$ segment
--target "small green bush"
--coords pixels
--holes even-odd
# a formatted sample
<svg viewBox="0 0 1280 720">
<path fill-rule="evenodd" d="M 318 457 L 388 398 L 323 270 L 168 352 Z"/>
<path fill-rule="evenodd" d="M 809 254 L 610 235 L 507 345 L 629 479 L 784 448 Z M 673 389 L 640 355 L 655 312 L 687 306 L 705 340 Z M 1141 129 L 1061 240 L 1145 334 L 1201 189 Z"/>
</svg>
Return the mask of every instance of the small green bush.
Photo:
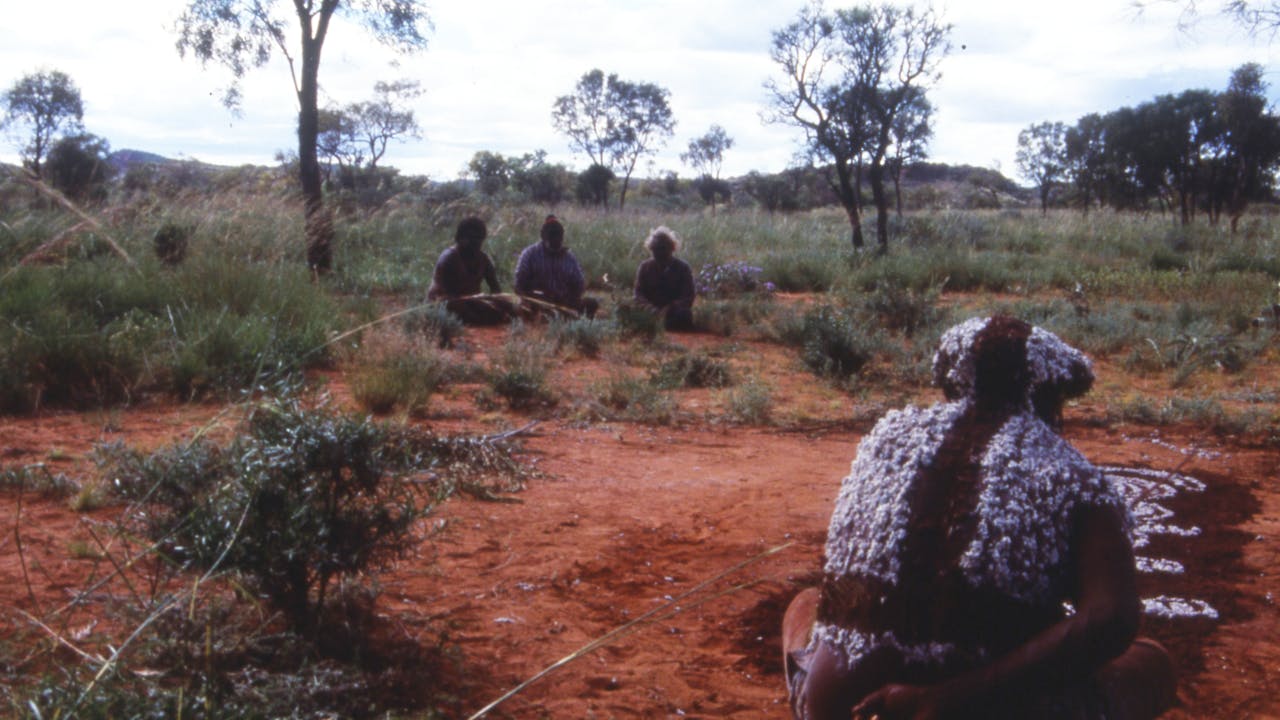
<svg viewBox="0 0 1280 720">
<path fill-rule="evenodd" d="M 401 326 L 411 334 L 419 334 L 435 340 L 440 348 L 450 347 L 454 341 L 463 335 L 465 326 L 460 318 L 448 311 L 444 303 L 430 302 L 419 306 L 401 317 Z"/>
<path fill-rule="evenodd" d="M 752 379 L 727 391 L 728 416 L 731 421 L 748 424 L 764 424 L 769 422 L 772 414 L 773 396 L 771 388 L 767 385 Z"/>
<path fill-rule="evenodd" d="M 554 318 L 548 323 L 547 334 L 558 350 L 568 347 L 584 357 L 593 358 L 598 356 L 602 347 L 616 331 L 611 324 L 593 319 L 583 318 L 570 319 Z"/>
<path fill-rule="evenodd" d="M 518 324 L 512 326 L 507 340 L 497 361 L 491 365 L 488 375 L 488 384 L 493 393 L 502 398 L 511 409 L 527 409 L 554 404 L 556 399 L 547 382 L 549 356 L 553 355 L 554 349 L 542 341 L 531 338 L 522 325 Z"/>
<path fill-rule="evenodd" d="M 652 383 L 640 378 L 633 377 L 620 373 L 615 373 L 603 381 L 596 384 L 593 389 L 594 396 L 599 404 L 605 411 L 606 418 L 660 425 L 671 423 L 676 415 L 676 404 L 672 398 Z"/>
<path fill-rule="evenodd" d="M 140 518 L 150 535 L 166 539 L 165 547 L 175 557 L 203 568 L 219 566 L 238 571 L 286 616 L 294 630 L 313 632 L 333 579 L 383 569 L 417 545 L 412 524 L 431 509 L 414 489 L 399 479 L 395 466 L 386 459 L 386 431 L 366 419 L 336 414 L 323 407 L 308 409 L 296 398 L 265 402 L 255 409 L 245 435 L 223 449 L 206 441 L 177 445 L 147 457 L 120 447 L 104 448 L 99 461 L 116 491 L 126 498 L 145 501 L 150 509 Z"/>
<path fill-rule="evenodd" d="M 874 347 L 865 333 L 859 332 L 850 314 L 829 306 L 823 306 L 805 313 L 801 330 L 802 358 L 808 368 L 816 374 L 840 381 L 846 380 L 860 372 L 874 357 Z"/>
<path fill-rule="evenodd" d="M 672 360 L 665 362 L 652 374 L 650 381 L 656 386 L 664 389 L 687 388 L 721 388 L 733 385 L 733 374 L 728 363 L 708 356 L 703 353 L 684 353 Z"/>
</svg>

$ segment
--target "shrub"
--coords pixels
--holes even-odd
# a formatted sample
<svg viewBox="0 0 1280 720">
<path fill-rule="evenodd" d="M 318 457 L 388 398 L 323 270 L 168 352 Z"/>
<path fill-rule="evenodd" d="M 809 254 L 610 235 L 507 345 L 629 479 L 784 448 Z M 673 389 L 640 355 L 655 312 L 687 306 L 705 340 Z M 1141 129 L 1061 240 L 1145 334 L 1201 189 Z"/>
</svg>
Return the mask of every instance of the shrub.
<svg viewBox="0 0 1280 720">
<path fill-rule="evenodd" d="M 676 405 L 669 395 L 662 391 L 652 383 L 640 378 L 631 377 L 617 372 L 594 386 L 593 393 L 599 404 L 604 408 L 606 417 L 653 424 L 668 424 L 675 418 Z"/>
<path fill-rule="evenodd" d="M 751 293 L 770 293 L 776 290 L 775 284 L 761 280 L 762 268 L 740 261 L 704 265 L 695 279 L 696 290 L 701 295 L 709 297 L 731 297 Z"/>
<path fill-rule="evenodd" d="M 858 331 L 850 315 L 830 306 L 823 306 L 805 313 L 801 330 L 802 358 L 808 368 L 818 375 L 843 381 L 860 372 L 872 359 L 874 352 L 873 346 L 865 334 Z"/>
<path fill-rule="evenodd" d="M 163 224 L 158 228 L 153 237 L 153 250 L 157 258 L 165 265 L 179 265 L 186 256 L 190 238 L 194 232 L 194 226 L 187 224 L 169 221 Z"/>
<path fill-rule="evenodd" d="M 384 568 L 417 545 L 411 526 L 430 509 L 409 485 L 400 481 L 386 455 L 387 432 L 365 419 L 335 414 L 323 406 L 308 410 L 296 397 L 265 402 L 254 410 L 245 435 L 223 449 L 205 441 L 177 445 L 148 457 L 118 447 L 105 449 L 99 458 L 116 491 L 128 498 L 148 501 L 160 511 L 141 517 L 150 535 L 167 538 L 166 547 L 174 556 L 203 568 L 218 566 L 237 570 L 282 612 L 295 630 L 313 632 L 334 579 Z"/>
<path fill-rule="evenodd" d="M 727 299 L 712 299 L 696 303 L 693 308 L 694 326 L 697 330 L 726 337 L 733 335 L 740 325 L 754 326 L 769 315 L 774 309 L 769 295 L 754 294 L 742 297 Z"/>
<path fill-rule="evenodd" d="M 395 328 L 382 325 L 364 334 L 358 351 L 351 357 L 356 364 L 350 373 L 350 389 L 355 400 L 365 409 L 376 414 L 383 414 L 399 408 L 413 416 L 424 416 L 430 403 L 431 396 L 458 373 L 444 354 L 440 353 L 428 339 L 421 336 L 407 336 Z"/>
<path fill-rule="evenodd" d="M 618 302 L 615 311 L 615 318 L 620 332 L 623 336 L 632 337 L 648 341 L 652 341 L 664 334 L 663 317 L 645 308 L 636 305 L 629 301 Z"/>
<path fill-rule="evenodd" d="M 593 358 L 598 356 L 602 346 L 614 332 L 614 328 L 606 323 L 586 318 L 568 319 L 552 318 L 547 329 L 547 334 L 558 350 L 569 347 L 584 357 Z"/>
<path fill-rule="evenodd" d="M 919 290 L 878 281 L 873 291 L 861 300 L 863 312 L 875 318 L 880 326 L 891 331 L 897 331 L 908 337 L 913 336 L 918 330 L 935 324 L 940 315 L 936 305 L 940 293 L 937 289 Z"/>
<path fill-rule="evenodd" d="M 461 319 L 447 310 L 444 303 L 430 302 L 419 306 L 402 316 L 401 325 L 408 333 L 421 335 L 435 340 L 440 348 L 450 347 L 455 339 L 463 335 L 465 327 Z"/>
<path fill-rule="evenodd" d="M 547 385 L 547 359 L 553 350 L 543 343 L 527 337 L 522 326 L 518 323 L 513 326 L 499 358 L 490 368 L 488 381 L 491 391 L 503 399 L 511 409 L 524 409 L 555 404 L 555 398 Z"/>
<path fill-rule="evenodd" d="M 731 368 L 726 362 L 712 358 L 702 353 L 685 353 L 672 360 L 664 363 L 652 374 L 650 381 L 659 388 L 670 389 L 685 387 L 693 388 L 726 387 L 733 383 Z"/>
<path fill-rule="evenodd" d="M 767 385 L 752 379 L 727 391 L 728 415 L 729 419 L 736 422 L 751 424 L 763 424 L 769 422 L 772 412 L 773 397 L 771 388 Z"/>
</svg>

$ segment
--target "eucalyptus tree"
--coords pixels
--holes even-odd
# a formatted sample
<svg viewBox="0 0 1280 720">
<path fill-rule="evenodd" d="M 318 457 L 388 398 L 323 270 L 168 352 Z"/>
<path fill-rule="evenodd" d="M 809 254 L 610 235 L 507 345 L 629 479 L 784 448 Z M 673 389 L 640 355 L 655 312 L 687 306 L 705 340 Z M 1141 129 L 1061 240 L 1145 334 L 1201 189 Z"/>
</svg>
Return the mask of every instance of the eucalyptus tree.
<svg viewBox="0 0 1280 720">
<path fill-rule="evenodd" d="M 828 180 L 849 217 L 853 246 L 863 247 L 859 186 L 860 170 L 864 164 L 877 212 L 877 238 L 881 248 L 887 247 L 889 201 L 884 182 L 887 162 L 894 152 L 895 124 L 908 107 L 928 108 L 918 103 L 926 91 L 940 76 L 940 62 L 950 52 L 950 27 L 931 9 L 904 8 L 889 4 L 869 5 L 828 12 L 816 1 L 802 8 L 793 22 L 773 34 L 770 56 L 782 71 L 783 79 L 771 79 L 765 84 L 771 98 L 765 120 L 802 128 L 811 159 L 831 164 Z"/>
<path fill-rule="evenodd" d="M 4 116 L 0 126 L 9 131 L 18 143 L 24 164 L 38 176 L 42 175 L 42 163 L 60 135 L 77 135 L 83 131 L 83 102 L 79 89 L 66 73 L 55 70 L 41 70 L 22 77 L 0 97 L 4 110 Z"/>
<path fill-rule="evenodd" d="M 624 207 L 630 180 L 641 157 L 656 153 L 674 133 L 675 121 L 669 102 L 670 92 L 656 84 L 621 80 L 616 74 L 605 75 L 600 69 L 592 69 L 580 78 L 573 93 L 556 98 L 552 110 L 553 126 L 568 137 L 572 148 L 587 155 L 595 166 L 608 169 L 622 176 L 623 180 L 619 196 L 619 209 Z"/>
<path fill-rule="evenodd" d="M 717 197 L 727 196 L 727 185 L 720 180 L 720 173 L 725 152 L 733 147 L 734 141 L 721 125 L 713 124 L 705 134 L 689 142 L 687 151 L 679 155 L 682 161 L 692 167 L 697 174 L 700 193 L 706 201 L 710 203 L 714 214 Z"/>
<path fill-rule="evenodd" d="M 1024 128 L 1018 135 L 1015 161 L 1018 172 L 1025 178 L 1036 184 L 1043 214 L 1047 213 L 1048 201 L 1053 188 L 1066 178 L 1067 168 L 1067 128 L 1064 123 L 1044 121 Z"/>
<path fill-rule="evenodd" d="M 318 103 L 321 56 L 335 15 L 341 14 L 364 26 L 377 41 L 403 54 L 426 47 L 425 31 L 431 26 L 422 0 L 189 0 L 177 23 L 178 51 L 184 58 L 188 52 L 206 65 L 211 62 L 224 66 L 233 76 L 222 101 L 229 109 L 238 109 L 241 99 L 240 82 L 246 73 L 267 63 L 277 51 L 287 60 L 298 108 L 298 171 L 305 210 L 308 266 L 317 274 L 327 273 L 332 267 L 333 222 L 331 210 L 325 206 L 317 143 L 320 116 Z"/>
</svg>

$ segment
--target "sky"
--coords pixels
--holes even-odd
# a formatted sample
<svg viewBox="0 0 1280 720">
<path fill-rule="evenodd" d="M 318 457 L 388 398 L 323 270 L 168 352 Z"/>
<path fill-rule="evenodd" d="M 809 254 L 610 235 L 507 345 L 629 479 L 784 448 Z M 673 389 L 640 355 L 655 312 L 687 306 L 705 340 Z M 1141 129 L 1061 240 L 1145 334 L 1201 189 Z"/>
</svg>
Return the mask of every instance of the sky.
<svg viewBox="0 0 1280 720">
<path fill-rule="evenodd" d="M 425 92 L 409 105 L 422 129 L 422 140 L 392 144 L 381 164 L 441 181 L 458 178 L 477 150 L 514 156 L 545 149 L 549 159 L 581 170 L 589 164 L 551 124 L 554 98 L 571 93 L 582 74 L 597 68 L 629 81 L 654 83 L 669 90 L 677 130 L 663 149 L 636 169 L 637 176 L 694 173 L 678 156 L 716 123 L 735 141 L 724 157 L 722 176 L 781 171 L 792 164 L 804 137 L 797 128 L 763 123 L 767 80 L 782 76 L 769 58 L 770 34 L 792 21 L 806 0 L 428 0 L 432 28 L 425 51 L 399 57 L 372 40 L 358 25 L 335 23 L 324 47 L 320 75 L 323 106 L 372 99 L 376 81 L 417 80 Z M 1013 0 L 941 0 L 933 5 L 952 26 L 952 53 L 941 63 L 942 77 L 929 92 L 936 111 L 931 161 L 995 168 L 1014 178 L 1018 131 L 1043 120 L 1072 123 L 1089 112 L 1103 113 L 1190 88 L 1225 89 L 1233 68 L 1250 61 L 1265 66 L 1273 102 L 1280 97 L 1280 41 L 1255 40 L 1210 11 L 1190 30 L 1179 28 L 1181 3 L 1159 3 L 1138 11 L 1129 0 L 1075 0 L 1064 2 Z M 272 165 L 278 151 L 296 150 L 296 100 L 288 66 L 281 56 L 245 77 L 240 114 L 230 113 L 220 102 L 231 75 L 223 68 L 178 56 L 174 26 L 186 0 L 42 0 L 0 0 L 0 89 L 8 89 L 24 75 L 47 69 L 67 73 L 82 92 L 85 130 L 106 139 L 112 147 L 225 165 Z M 16 164 L 20 140 L 0 135 L 0 160 Z M 829 8 L 852 5 L 826 0 Z"/>
</svg>

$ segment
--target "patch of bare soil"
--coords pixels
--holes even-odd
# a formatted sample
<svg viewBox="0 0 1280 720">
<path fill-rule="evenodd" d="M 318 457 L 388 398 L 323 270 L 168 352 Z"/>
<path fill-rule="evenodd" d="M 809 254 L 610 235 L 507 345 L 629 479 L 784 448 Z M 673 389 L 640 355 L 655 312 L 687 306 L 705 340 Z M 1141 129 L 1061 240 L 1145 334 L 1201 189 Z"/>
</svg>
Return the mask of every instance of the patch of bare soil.
<svg viewBox="0 0 1280 720">
<path fill-rule="evenodd" d="M 742 427 L 720 422 L 715 392 L 678 391 L 682 417 L 674 427 L 575 421 L 565 407 L 524 436 L 524 450 L 544 475 L 507 503 L 452 499 L 435 516 L 449 528 L 384 579 L 379 610 L 425 644 L 436 643 L 442 631 L 460 649 L 467 678 L 459 716 L 465 716 L 600 637 L 621 628 L 612 641 L 550 672 L 499 706 L 490 716 L 517 718 L 691 717 L 713 718 L 787 718 L 779 645 L 779 620 L 791 595 L 816 579 L 822 543 L 836 493 L 867 423 L 841 422 L 862 412 L 865 401 L 834 392 L 797 368 L 792 354 L 780 347 L 735 343 L 734 366 L 749 366 L 774 387 L 775 410 L 786 426 Z M 1148 614 L 1144 631 L 1170 646 L 1182 675 L 1174 718 L 1280 717 L 1280 617 L 1275 610 L 1280 464 L 1277 454 L 1208 438 L 1195 428 L 1153 431 L 1134 427 L 1100 428 L 1085 419 L 1103 414 L 1086 404 L 1072 409 L 1065 435 L 1095 464 L 1176 473 L 1198 479 L 1204 488 L 1168 499 L 1169 523 L 1187 531 L 1154 535 L 1142 554 L 1179 562 L 1184 572 L 1143 574 L 1142 596 L 1200 601 L 1218 615 L 1168 618 Z M 103 564 L 71 549 L 93 545 L 85 516 L 68 511 L 65 501 L 43 500 L 3 493 L 0 504 L 0 605 L 38 615 L 65 603 Z M 181 406 L 0 420 L 0 462 L 7 466 L 46 462 L 55 470 L 86 472 L 85 455 L 96 441 L 119 439 L 144 448 L 185 436 L 216 415 L 219 407 Z M 437 429 L 486 432 L 532 419 L 477 410 L 467 389 L 456 389 L 425 423 Z M 559 374 L 578 385 L 613 371 L 618 359 L 567 361 Z M 707 351 L 732 341 L 682 336 L 671 341 Z M 7 611 L 8 630 L 31 629 L 27 617 Z M 501 335 L 471 333 L 477 355 Z M 335 397 L 344 396 L 341 377 L 329 378 Z M 90 619 L 62 620 L 69 632 Z"/>
</svg>

